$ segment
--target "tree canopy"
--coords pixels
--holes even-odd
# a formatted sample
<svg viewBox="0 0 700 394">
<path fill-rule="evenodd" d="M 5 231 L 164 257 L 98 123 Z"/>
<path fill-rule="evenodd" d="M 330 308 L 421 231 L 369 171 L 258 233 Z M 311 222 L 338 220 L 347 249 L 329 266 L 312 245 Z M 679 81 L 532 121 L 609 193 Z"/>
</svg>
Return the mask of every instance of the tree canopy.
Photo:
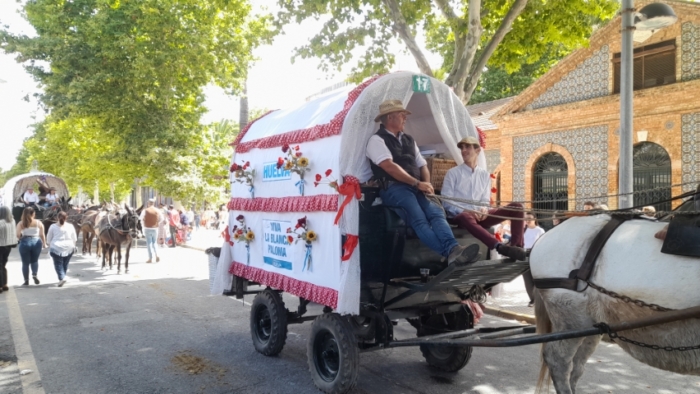
<svg viewBox="0 0 700 394">
<path fill-rule="evenodd" d="M 253 48 L 270 40 L 274 33 L 268 16 L 253 15 L 248 0 L 29 0 L 24 7 L 25 16 L 38 33 L 35 37 L 14 35 L 6 30 L 0 30 L 0 49 L 16 56 L 44 89 L 39 100 L 50 114 L 36 129 L 35 136 L 24 145 L 42 169 L 71 180 L 71 186 L 93 187 L 96 181 L 101 185 L 117 182 L 127 189 L 137 177 L 143 179 L 143 183 L 179 199 L 204 198 L 209 187 L 216 184 L 215 172 L 225 177 L 230 148 L 226 145 L 225 163 L 221 164 L 221 143 L 230 141 L 234 135 L 222 136 L 218 132 L 232 129 L 200 125 L 200 118 L 205 111 L 202 87 L 212 82 L 234 94 L 241 91 L 252 57 Z"/>
<path fill-rule="evenodd" d="M 563 56 L 586 43 L 594 28 L 612 17 L 620 4 L 615 0 L 573 0 L 561 1 L 539 0 L 278 0 L 283 11 L 275 18 L 278 27 L 290 23 L 300 23 L 307 18 L 327 18 L 323 28 L 308 43 L 295 49 L 295 55 L 303 58 L 316 57 L 321 60 L 320 69 L 325 70 L 340 70 L 344 64 L 353 64 L 351 80 L 358 81 L 374 74 L 387 72 L 395 63 L 395 53 L 390 52 L 390 43 L 398 38 L 413 56 L 420 70 L 427 75 L 446 75 L 445 82 L 452 87 L 465 103 L 469 102 L 482 74 L 487 67 L 499 68 L 512 75 L 524 65 L 536 63 L 556 45 L 556 54 Z M 425 50 L 441 55 L 443 62 L 437 67 L 428 63 Z M 425 37 L 426 47 L 420 48 L 418 36 Z"/>
</svg>

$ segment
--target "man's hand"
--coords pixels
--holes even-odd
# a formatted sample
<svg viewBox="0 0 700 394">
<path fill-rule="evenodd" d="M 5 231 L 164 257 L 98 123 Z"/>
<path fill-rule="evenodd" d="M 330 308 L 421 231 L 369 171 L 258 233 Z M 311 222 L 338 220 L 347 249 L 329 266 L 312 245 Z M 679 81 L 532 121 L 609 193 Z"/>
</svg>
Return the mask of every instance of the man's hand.
<svg viewBox="0 0 700 394">
<path fill-rule="evenodd" d="M 427 182 L 419 182 L 416 187 L 421 191 L 427 194 L 434 194 L 434 189 L 431 183 Z"/>
</svg>

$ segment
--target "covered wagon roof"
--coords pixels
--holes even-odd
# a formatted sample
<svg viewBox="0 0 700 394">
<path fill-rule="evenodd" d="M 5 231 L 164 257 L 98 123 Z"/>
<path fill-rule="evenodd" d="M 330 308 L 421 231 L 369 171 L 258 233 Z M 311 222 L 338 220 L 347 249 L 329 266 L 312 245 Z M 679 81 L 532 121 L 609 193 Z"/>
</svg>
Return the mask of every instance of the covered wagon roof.
<svg viewBox="0 0 700 394">
<path fill-rule="evenodd" d="M 2 188 L 3 195 L 6 202 L 10 200 L 14 201 L 24 193 L 29 186 L 37 186 L 37 179 L 44 178 L 46 184 L 50 187 L 56 188 L 56 193 L 60 196 L 68 197 L 69 193 L 67 186 L 62 179 L 52 174 L 44 172 L 30 172 L 30 173 L 19 175 L 8 180 Z M 38 189 L 34 190 L 38 193 Z"/>
</svg>

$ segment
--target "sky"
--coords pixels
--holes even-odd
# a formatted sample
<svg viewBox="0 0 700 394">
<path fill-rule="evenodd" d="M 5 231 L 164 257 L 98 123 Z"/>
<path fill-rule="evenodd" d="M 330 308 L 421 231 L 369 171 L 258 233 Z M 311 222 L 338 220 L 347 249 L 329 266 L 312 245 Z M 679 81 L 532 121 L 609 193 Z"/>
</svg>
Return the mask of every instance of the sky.
<svg viewBox="0 0 700 394">
<path fill-rule="evenodd" d="M 259 60 L 252 65 L 249 72 L 248 87 L 249 109 L 283 109 L 293 107 L 304 102 L 306 98 L 333 84 L 343 80 L 344 74 L 329 75 L 318 70 L 319 59 L 297 59 L 292 65 L 293 48 L 310 39 L 322 27 L 322 21 L 305 21 L 300 25 L 287 26 L 284 34 L 277 37 L 272 44 L 257 48 L 253 53 Z M 31 136 L 30 125 L 43 119 L 44 115 L 36 100 L 31 99 L 32 94 L 41 92 L 36 82 L 29 76 L 20 64 L 16 63 L 13 56 L 0 52 L 0 136 L 0 168 L 5 171 L 12 166 L 25 138 Z M 209 110 L 202 120 L 205 124 L 223 119 L 238 120 L 239 99 L 225 94 L 222 89 L 215 86 L 207 86 L 205 90 L 206 98 L 205 105 Z M 15 0 L 0 0 L 0 22 L 4 25 L 9 25 L 12 32 L 33 35 L 35 30 L 18 12 L 22 5 Z M 397 63 L 393 70 L 417 71 L 418 69 L 412 57 L 404 51 L 400 44 L 395 43 L 392 50 L 397 56 Z M 274 12 L 276 0 L 254 0 L 255 7 L 266 7 Z M 428 57 L 434 67 L 439 66 L 439 59 Z M 27 95 L 31 96 L 29 102 L 22 99 Z"/>
</svg>

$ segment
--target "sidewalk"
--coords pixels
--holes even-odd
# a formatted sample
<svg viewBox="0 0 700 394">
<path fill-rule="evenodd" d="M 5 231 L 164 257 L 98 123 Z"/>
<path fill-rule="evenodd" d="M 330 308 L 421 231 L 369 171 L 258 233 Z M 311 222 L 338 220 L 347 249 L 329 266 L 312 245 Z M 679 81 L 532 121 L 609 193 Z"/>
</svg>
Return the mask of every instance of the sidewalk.
<svg viewBox="0 0 700 394">
<path fill-rule="evenodd" d="M 191 239 L 184 244 L 177 246 L 182 247 L 204 251 L 208 248 L 213 247 L 221 247 L 223 240 L 221 236 L 221 231 L 217 230 L 210 230 L 202 228 L 198 230 L 194 230 L 191 234 Z"/>
<path fill-rule="evenodd" d="M 510 282 L 501 284 L 501 290 L 497 297 L 489 296 L 485 306 L 485 312 L 489 314 L 534 324 L 534 308 L 528 306 L 529 298 L 526 292 L 522 276 L 521 276 Z"/>
</svg>

